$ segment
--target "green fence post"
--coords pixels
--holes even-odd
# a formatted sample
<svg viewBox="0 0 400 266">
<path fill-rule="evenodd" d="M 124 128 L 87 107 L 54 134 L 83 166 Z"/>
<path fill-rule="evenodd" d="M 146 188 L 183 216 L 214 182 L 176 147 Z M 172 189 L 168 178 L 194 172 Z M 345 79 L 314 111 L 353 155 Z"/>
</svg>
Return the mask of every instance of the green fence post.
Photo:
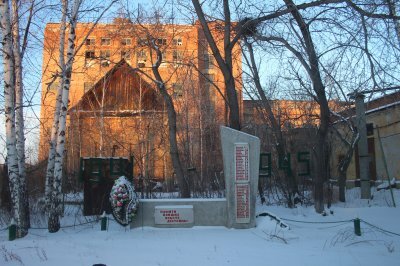
<svg viewBox="0 0 400 266">
<path fill-rule="evenodd" d="M 106 231 L 107 227 L 107 220 L 108 220 L 106 215 L 105 211 L 104 211 L 101 217 L 101 231 Z"/>
<path fill-rule="evenodd" d="M 360 220 L 361 219 L 357 218 L 355 219 L 354 220 L 354 231 L 357 236 L 361 236 Z"/>
<path fill-rule="evenodd" d="M 12 241 L 16 239 L 16 225 L 14 219 L 12 219 L 10 225 L 8 229 L 9 229 L 9 241 Z"/>
</svg>

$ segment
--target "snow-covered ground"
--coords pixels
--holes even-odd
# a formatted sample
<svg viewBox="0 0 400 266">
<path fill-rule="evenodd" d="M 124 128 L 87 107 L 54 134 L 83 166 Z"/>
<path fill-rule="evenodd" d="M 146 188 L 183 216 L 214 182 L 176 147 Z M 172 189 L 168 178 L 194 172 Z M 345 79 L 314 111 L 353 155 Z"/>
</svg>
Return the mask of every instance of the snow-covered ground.
<svg viewBox="0 0 400 266">
<path fill-rule="evenodd" d="M 132 229 L 121 227 L 114 222 L 110 223 L 107 231 L 100 231 L 100 223 L 87 224 L 75 227 L 64 228 L 57 233 L 50 234 L 45 229 L 31 229 L 27 237 L 13 241 L 8 241 L 7 231 L 0 231 L 0 265 L 7 265 L 91 266 L 97 263 L 102 263 L 108 266 L 135 265 L 169 265 L 173 266 L 188 265 L 319 265 L 400 265 L 400 208 L 387 207 L 391 202 L 390 191 L 374 191 L 374 199 L 370 201 L 359 200 L 359 189 L 352 189 L 347 194 L 348 203 L 343 204 L 335 203 L 326 217 L 315 213 L 313 207 L 299 206 L 293 209 L 288 209 L 281 206 L 258 206 L 258 213 L 269 212 L 283 219 L 290 229 L 280 227 L 276 222 L 268 216 L 257 218 L 257 228 L 242 230 L 229 229 L 222 227 L 196 227 L 189 229 L 170 229 L 144 228 Z M 65 210 L 67 214 L 61 222 L 65 225 L 83 222 L 83 217 L 75 215 L 77 207 Z M 361 223 L 362 236 L 355 236 L 352 219 L 357 217 L 371 224 Z M 395 190 L 395 197 L 400 206 L 400 191 Z M 38 218 L 35 222 L 44 226 L 43 222 Z M 289 220 L 323 223 L 302 223 Z M 380 230 L 379 228 L 395 233 L 393 234 Z"/>
</svg>

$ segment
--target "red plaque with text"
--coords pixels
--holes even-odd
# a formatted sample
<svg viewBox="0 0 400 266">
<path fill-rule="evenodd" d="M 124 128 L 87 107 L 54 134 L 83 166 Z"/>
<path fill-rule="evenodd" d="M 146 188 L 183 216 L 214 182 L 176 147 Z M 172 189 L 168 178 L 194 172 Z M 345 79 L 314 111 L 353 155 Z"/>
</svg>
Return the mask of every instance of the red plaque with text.
<svg viewBox="0 0 400 266">
<path fill-rule="evenodd" d="M 235 182 L 249 182 L 250 173 L 249 172 L 249 145 L 246 143 L 235 143 L 234 150 L 234 160 L 235 178 Z"/>
<path fill-rule="evenodd" d="M 250 221 L 250 185 L 248 184 L 240 184 L 240 183 L 235 185 L 236 203 L 236 222 L 239 223 L 249 223 Z"/>
</svg>

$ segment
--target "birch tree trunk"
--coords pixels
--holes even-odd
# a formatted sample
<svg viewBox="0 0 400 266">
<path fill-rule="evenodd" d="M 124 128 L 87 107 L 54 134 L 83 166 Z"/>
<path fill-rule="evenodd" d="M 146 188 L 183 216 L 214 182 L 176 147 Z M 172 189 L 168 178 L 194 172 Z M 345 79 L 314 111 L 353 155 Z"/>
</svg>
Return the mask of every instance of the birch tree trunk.
<svg viewBox="0 0 400 266">
<path fill-rule="evenodd" d="M 64 157 L 64 153 L 66 130 L 66 121 L 69 98 L 69 93 L 75 49 L 75 41 L 76 35 L 75 31 L 78 17 L 78 13 L 82 0 L 75 0 L 72 10 L 68 38 L 67 58 L 65 68 L 63 89 L 60 104 L 59 120 L 57 134 L 57 139 L 55 153 L 54 178 L 53 183 L 53 189 L 51 206 L 49 215 L 48 228 L 49 232 L 57 232 L 60 228 L 59 216 L 62 215 L 62 204 L 61 206 L 62 196 L 61 192 L 62 186 L 63 163 Z"/>
<path fill-rule="evenodd" d="M 18 1 L 12 1 L 12 14 L 13 21 L 12 25 L 13 43 L 14 70 L 15 80 L 15 119 L 16 141 L 16 145 L 18 161 L 19 175 L 21 194 L 22 199 L 24 203 L 26 223 L 28 227 L 30 226 L 29 207 L 29 200 L 26 182 L 25 155 L 25 145 L 24 126 L 23 103 L 23 93 L 22 70 L 22 56 L 20 47 L 19 22 L 19 16 Z"/>
<path fill-rule="evenodd" d="M 49 211 L 52 200 L 52 195 L 54 179 L 54 175 L 55 153 L 57 136 L 59 120 L 60 109 L 61 103 L 61 98 L 64 81 L 65 71 L 65 59 L 64 55 L 65 47 L 66 18 L 68 6 L 68 0 L 62 0 L 62 15 L 60 27 L 59 55 L 59 60 L 60 72 L 58 75 L 60 76 L 59 85 L 57 89 L 56 103 L 51 134 L 51 137 L 49 145 L 49 152 L 46 176 L 45 192 L 46 210 Z"/>
<path fill-rule="evenodd" d="M 13 47 L 12 33 L 10 19 L 10 8 L 8 0 L 2 0 L 0 7 L 2 37 L 4 82 L 4 99 L 6 135 L 7 162 L 12 205 L 12 214 L 17 226 L 17 237 L 24 237 L 27 233 L 27 223 L 24 203 L 24 199 L 22 196 L 21 182 L 19 173 L 17 147 L 16 143 L 15 114 L 15 85 L 14 81 L 15 75 L 14 70 Z"/>
</svg>

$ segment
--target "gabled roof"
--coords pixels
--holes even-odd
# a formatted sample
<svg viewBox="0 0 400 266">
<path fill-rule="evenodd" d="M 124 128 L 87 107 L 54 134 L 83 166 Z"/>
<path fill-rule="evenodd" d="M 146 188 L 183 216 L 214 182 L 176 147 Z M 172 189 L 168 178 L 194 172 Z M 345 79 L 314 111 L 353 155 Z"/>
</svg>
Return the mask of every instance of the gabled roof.
<svg viewBox="0 0 400 266">
<path fill-rule="evenodd" d="M 114 116 L 125 115 L 133 115 L 148 110 L 161 110 L 162 106 L 157 91 L 141 76 L 137 70 L 133 68 L 123 59 L 122 59 L 101 78 L 96 83 L 92 88 L 85 93 L 75 106 L 69 108 L 69 112 L 80 113 L 87 112 L 85 113 L 95 112 L 102 109 L 102 111 L 111 114 L 113 112 Z"/>
</svg>

